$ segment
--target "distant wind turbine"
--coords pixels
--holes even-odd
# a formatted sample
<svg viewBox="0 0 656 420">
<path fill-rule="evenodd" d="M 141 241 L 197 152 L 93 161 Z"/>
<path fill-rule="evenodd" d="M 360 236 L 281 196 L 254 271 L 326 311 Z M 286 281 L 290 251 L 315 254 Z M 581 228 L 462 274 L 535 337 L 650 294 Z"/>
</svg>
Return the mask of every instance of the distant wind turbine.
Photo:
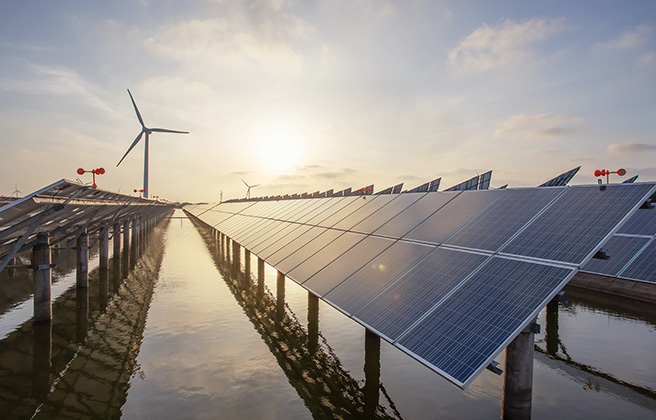
<svg viewBox="0 0 656 420">
<path fill-rule="evenodd" d="M 255 188 L 255 187 L 259 186 L 259 184 L 251 185 L 247 184 L 243 179 L 241 179 L 243 183 L 247 186 L 247 190 L 246 197 L 247 199 L 250 198 L 250 192 L 251 188 Z"/>
<path fill-rule="evenodd" d="M 155 132 L 171 133 L 188 134 L 188 132 L 157 128 L 150 128 L 146 127 L 139 111 L 129 89 L 128 92 L 138 119 L 142 127 L 141 131 L 117 165 L 117 168 L 120 164 L 141 139 L 145 133 L 144 169 L 144 177 L 143 188 L 144 190 L 143 197 L 148 199 L 148 189 L 149 155 L 149 135 Z"/>
<path fill-rule="evenodd" d="M 11 194 L 14 196 L 18 198 L 18 196 L 19 198 L 21 193 L 22 195 L 22 191 L 18 190 L 17 185 L 16 183 L 15 186 L 15 191 Z"/>
</svg>

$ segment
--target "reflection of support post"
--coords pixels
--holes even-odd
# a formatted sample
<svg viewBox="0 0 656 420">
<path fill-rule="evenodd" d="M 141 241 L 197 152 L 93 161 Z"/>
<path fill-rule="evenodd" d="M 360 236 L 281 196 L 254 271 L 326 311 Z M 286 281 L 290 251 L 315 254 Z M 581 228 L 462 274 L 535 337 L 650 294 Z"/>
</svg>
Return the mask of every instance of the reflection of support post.
<svg viewBox="0 0 656 420">
<path fill-rule="evenodd" d="M 505 372 L 503 392 L 502 420 L 515 420 L 519 419 L 524 420 L 530 419 L 531 415 L 532 386 L 533 374 L 534 334 L 537 331 L 538 324 L 531 324 L 510 343 L 506 349 L 505 366 Z"/>
<path fill-rule="evenodd" d="M 132 222 L 132 238 L 131 247 L 130 266 L 133 267 L 136 263 L 138 256 L 139 236 L 138 228 L 139 224 L 136 218 Z"/>
<path fill-rule="evenodd" d="M 52 319 L 51 288 L 51 251 L 49 241 L 49 237 L 47 233 L 38 233 L 36 241 L 33 250 L 32 262 L 33 266 L 34 302 L 34 322 L 48 321 Z"/>
<path fill-rule="evenodd" d="M 100 290 L 99 288 L 100 307 L 103 311 L 106 307 L 108 298 L 108 283 L 109 261 L 109 248 L 108 229 L 107 227 L 103 227 L 100 232 L 100 237 L 99 244 L 100 249 L 99 254 L 100 261 L 99 262 L 99 282 Z"/>
<path fill-rule="evenodd" d="M 251 275 L 250 270 L 251 256 L 251 252 L 247 249 L 245 249 L 245 259 L 244 263 L 245 267 L 244 271 L 246 280 L 250 282 L 250 277 Z"/>
<path fill-rule="evenodd" d="M 130 252 L 130 220 L 125 220 L 123 224 L 123 244 L 122 263 L 121 261 L 122 269 L 122 277 L 127 278 L 129 272 L 130 258 L 129 256 Z"/>
<path fill-rule="evenodd" d="M 85 228 L 83 232 L 79 237 L 77 241 L 77 248 L 76 259 L 77 263 L 76 278 L 76 284 L 77 288 L 88 288 L 88 263 L 89 259 L 88 240 L 88 234 Z"/>
<path fill-rule="evenodd" d="M 52 322 L 50 320 L 43 322 L 33 324 L 33 356 L 32 389 L 32 393 L 35 399 L 39 402 L 45 401 L 49 392 L 50 386 L 50 377 L 52 346 Z"/>
<path fill-rule="evenodd" d="M 76 288 L 76 338 L 79 343 L 83 343 L 86 339 L 88 327 L 89 308 L 88 301 L 88 288 Z"/>
<path fill-rule="evenodd" d="M 264 287 L 265 271 L 264 260 L 260 258 L 258 258 L 258 283 L 257 294 L 258 298 L 262 298 L 264 294 Z"/>
<path fill-rule="evenodd" d="M 230 243 L 231 241 L 230 239 L 226 237 L 226 245 L 225 247 L 226 261 L 228 265 L 231 265 L 233 259 L 231 254 L 232 254 Z"/>
<path fill-rule="evenodd" d="M 15 267 L 17 264 L 17 258 L 15 257 L 14 256 L 11 260 L 11 261 L 7 267 L 7 270 L 8 276 L 13 278 L 15 275 Z"/>
<path fill-rule="evenodd" d="M 318 329 L 319 317 L 319 298 L 315 295 L 308 291 L 308 346 L 310 353 L 315 353 L 318 347 L 318 335 L 319 327 Z"/>
<path fill-rule="evenodd" d="M 363 392 L 365 414 L 369 417 L 373 415 L 378 405 L 379 399 L 380 369 L 380 337 L 366 329 L 365 336 L 365 362 L 364 366 L 365 378 L 365 382 Z"/>
<path fill-rule="evenodd" d="M 233 264 L 233 268 L 235 271 L 235 273 L 238 273 L 240 269 L 240 264 L 241 266 L 240 260 L 241 248 L 239 244 L 233 240 L 232 243 L 233 247 L 233 258 L 232 260 Z"/>
<path fill-rule="evenodd" d="M 277 281 L 276 304 L 276 311 L 277 319 L 282 320 L 284 316 L 285 292 L 285 275 L 279 271 L 277 271 Z"/>
<path fill-rule="evenodd" d="M 559 342 L 559 333 L 558 335 L 559 322 L 558 313 L 559 305 L 558 300 L 554 299 L 548 303 L 546 309 L 546 321 L 545 332 L 546 350 L 549 355 L 556 355 L 558 351 Z"/>
<path fill-rule="evenodd" d="M 121 245 L 121 226 L 119 222 L 115 222 L 113 226 L 113 257 L 114 262 L 113 267 L 114 272 L 113 275 L 114 279 L 120 276 L 120 267 Z"/>
</svg>

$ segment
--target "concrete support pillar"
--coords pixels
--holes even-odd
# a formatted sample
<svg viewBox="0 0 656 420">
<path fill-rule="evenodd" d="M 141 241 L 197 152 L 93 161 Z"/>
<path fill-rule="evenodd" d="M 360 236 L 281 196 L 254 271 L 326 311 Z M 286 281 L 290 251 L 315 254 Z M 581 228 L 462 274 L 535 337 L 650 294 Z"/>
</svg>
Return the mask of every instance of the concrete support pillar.
<svg viewBox="0 0 656 420">
<path fill-rule="evenodd" d="M 88 276 L 89 248 L 88 250 L 89 238 L 86 228 L 83 233 L 79 236 L 77 241 L 76 256 L 77 265 L 76 276 L 76 288 L 88 288 Z"/>
<path fill-rule="evenodd" d="M 318 349 L 318 345 L 319 327 L 318 328 L 319 320 L 319 298 L 315 295 L 308 291 L 308 347 L 310 352 L 314 352 Z"/>
<path fill-rule="evenodd" d="M 505 371 L 503 393 L 502 420 L 527 420 L 531 418 L 532 387 L 533 373 L 534 333 L 531 329 L 527 329 L 516 337 L 514 341 L 510 343 L 506 349 L 505 364 Z"/>
<path fill-rule="evenodd" d="M 285 298 L 285 275 L 279 271 L 277 271 L 277 276 L 276 299 L 276 313 L 278 320 L 282 320 L 284 316 Z"/>
<path fill-rule="evenodd" d="M 380 371 L 380 337 L 369 330 L 365 330 L 365 362 L 364 366 L 365 378 L 365 382 L 363 390 L 364 404 L 365 413 L 368 417 L 374 414 L 378 405 L 379 399 Z"/>
<path fill-rule="evenodd" d="M 33 248 L 32 262 L 33 266 L 34 302 L 34 322 L 50 321 L 52 317 L 51 292 L 51 251 L 49 241 L 49 237 L 47 233 L 38 233 L 36 242 Z"/>
<path fill-rule="evenodd" d="M 545 337 L 547 354 L 556 355 L 559 347 L 559 322 L 558 313 L 559 305 L 558 300 L 554 299 L 548 303 L 546 309 L 546 316 Z"/>
<path fill-rule="evenodd" d="M 258 298 L 262 298 L 264 296 L 264 292 L 265 270 L 265 263 L 263 259 L 259 258 L 258 259 L 258 273 L 257 294 Z"/>
<path fill-rule="evenodd" d="M 99 249 L 100 247 L 99 276 L 99 298 L 101 311 L 106 308 L 108 300 L 108 288 L 109 266 L 109 242 L 108 227 L 103 227 L 100 232 Z"/>
</svg>

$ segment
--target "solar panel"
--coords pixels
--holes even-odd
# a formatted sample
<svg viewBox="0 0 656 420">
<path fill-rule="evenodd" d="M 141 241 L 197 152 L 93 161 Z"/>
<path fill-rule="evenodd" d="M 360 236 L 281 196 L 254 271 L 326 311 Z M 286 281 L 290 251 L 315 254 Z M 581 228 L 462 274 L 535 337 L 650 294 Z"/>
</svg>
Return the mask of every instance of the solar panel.
<svg viewBox="0 0 656 420">
<path fill-rule="evenodd" d="M 481 174 L 479 180 L 478 189 L 480 190 L 484 190 L 489 189 L 491 178 L 492 171 L 488 171 L 488 172 Z"/>
<path fill-rule="evenodd" d="M 438 191 L 441 180 L 441 178 L 439 178 L 432 181 L 431 182 L 429 187 L 428 192 L 436 192 Z"/>
<path fill-rule="evenodd" d="M 341 197 L 335 198 L 329 198 L 321 201 L 325 201 L 325 205 L 318 208 L 301 221 L 299 222 L 310 224 L 316 224 L 324 220 L 330 216 L 334 214 L 348 203 L 348 199 Z"/>
<path fill-rule="evenodd" d="M 547 181 L 538 187 L 561 186 L 566 186 L 576 174 L 580 170 L 580 166 L 573 169 L 563 173 Z"/>
<path fill-rule="evenodd" d="M 622 277 L 654 283 L 656 283 L 656 240 L 652 239 L 644 249 L 636 257 L 630 265 L 619 274 Z"/>
<path fill-rule="evenodd" d="M 424 195 L 421 199 L 405 209 L 401 217 L 394 217 L 374 232 L 377 235 L 389 236 L 399 238 L 406 234 L 429 216 L 434 213 L 459 194 L 461 192 L 448 192 L 450 193 L 430 194 Z"/>
<path fill-rule="evenodd" d="M 270 234 L 264 239 L 260 238 L 260 242 L 256 243 L 248 248 L 257 255 L 260 255 L 261 251 L 276 242 L 288 235 L 293 231 L 301 225 L 285 222 L 278 222 L 281 224 L 279 226 L 272 230 Z"/>
<path fill-rule="evenodd" d="M 284 236 L 277 241 L 266 247 L 261 250 L 257 255 L 262 259 L 269 260 L 271 256 L 283 247 L 289 244 L 296 239 L 306 232 L 313 228 L 312 226 L 306 225 L 297 225 L 295 229 L 290 232 L 289 234 Z"/>
<path fill-rule="evenodd" d="M 639 175 L 636 175 L 623 181 L 623 183 L 633 183 L 638 179 Z"/>
<path fill-rule="evenodd" d="M 327 294 L 324 299 L 333 303 L 347 313 L 352 314 L 358 310 L 401 275 L 432 251 L 434 247 L 410 243 L 398 241 L 370 261 L 366 265 Z"/>
<path fill-rule="evenodd" d="M 564 193 L 501 251 L 507 253 L 551 260 L 580 264 L 597 251 L 596 247 L 623 218 L 636 206 L 636 202 L 646 199 L 653 188 L 653 184 L 612 184 L 601 186 L 572 186 Z"/>
<path fill-rule="evenodd" d="M 356 244 L 364 239 L 364 235 L 344 233 L 331 242 L 326 244 L 322 249 L 310 256 L 304 261 L 289 272 L 288 275 L 299 283 L 303 283 L 312 276 L 341 255 L 349 250 Z M 340 276 L 336 273 L 332 279 L 336 279 Z"/>
<path fill-rule="evenodd" d="M 548 189 L 512 190 L 506 190 L 487 208 L 476 216 L 463 227 L 445 241 L 446 244 L 492 251 L 496 251 L 506 242 L 523 226 L 536 215 L 560 194 L 564 192 L 564 188 L 552 188 Z"/>
<path fill-rule="evenodd" d="M 464 191 L 458 195 L 406 235 L 405 238 L 434 243 L 441 243 L 472 217 L 500 196 L 505 191 L 493 190 L 487 190 L 479 192 L 469 191 Z"/>
<path fill-rule="evenodd" d="M 277 268 L 282 272 L 286 274 L 293 270 L 297 266 L 310 257 L 322 249 L 345 232 L 335 230 L 327 230 L 301 247 L 278 263 Z M 297 280 L 301 281 L 303 280 L 299 279 Z"/>
<path fill-rule="evenodd" d="M 641 235 L 650 235 L 648 236 L 656 235 L 656 209 L 639 209 L 618 229 L 618 233 Z"/>
<path fill-rule="evenodd" d="M 651 238 L 624 236 L 614 235 L 604 246 L 610 258 L 608 260 L 592 259 L 581 268 L 585 271 L 610 276 L 616 276 L 620 271 Z"/>
<path fill-rule="evenodd" d="M 353 227 L 351 231 L 363 233 L 370 233 L 374 231 L 382 225 L 398 214 L 402 212 L 418 200 L 425 196 L 425 194 L 402 194 L 374 213 Z"/>
<path fill-rule="evenodd" d="M 399 345 L 422 360 L 435 367 L 461 387 L 465 387 L 509 342 L 509 338 L 523 329 L 542 308 L 571 277 L 576 270 L 524 261 L 494 257 L 484 267 L 468 279 L 444 301 L 435 308 L 399 339 Z"/>
<path fill-rule="evenodd" d="M 275 252 L 271 254 L 267 262 L 273 266 L 278 267 L 281 261 L 291 255 L 311 241 L 328 231 L 328 229 L 324 228 L 313 227 L 290 241 Z"/>
<path fill-rule="evenodd" d="M 357 271 L 386 248 L 393 244 L 392 240 L 369 236 L 327 265 L 309 279 L 303 283 L 304 287 L 310 290 L 318 296 L 322 296 L 332 289 L 342 281 Z M 361 236 L 349 232 L 348 235 Z"/>
<path fill-rule="evenodd" d="M 436 248 L 432 253 L 395 282 L 368 304 L 354 314 L 356 318 L 372 329 L 393 342 L 417 320 L 426 313 L 487 259 L 490 256 L 480 254 L 442 248 Z"/>
<path fill-rule="evenodd" d="M 401 196 L 399 195 L 377 195 L 379 196 L 367 197 L 366 199 L 358 198 L 361 200 L 368 202 L 335 224 L 333 228 L 345 230 L 349 230 L 354 226 L 381 208 Z"/>
<path fill-rule="evenodd" d="M 337 223 L 360 208 L 370 203 L 370 199 L 365 199 L 350 197 L 345 198 L 338 198 L 341 200 L 337 206 L 335 206 L 333 213 L 327 216 L 323 216 L 323 218 L 318 217 L 310 220 L 308 223 L 326 227 L 332 227 Z"/>
</svg>

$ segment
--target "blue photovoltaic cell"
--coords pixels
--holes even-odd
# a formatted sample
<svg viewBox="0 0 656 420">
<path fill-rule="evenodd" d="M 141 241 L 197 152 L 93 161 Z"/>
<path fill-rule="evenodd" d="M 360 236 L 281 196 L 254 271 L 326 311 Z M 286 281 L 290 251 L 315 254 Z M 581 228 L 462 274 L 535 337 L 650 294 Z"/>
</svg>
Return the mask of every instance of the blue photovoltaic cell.
<svg viewBox="0 0 656 420">
<path fill-rule="evenodd" d="M 546 210 L 512 241 L 501 249 L 502 252 L 519 255 L 580 264 L 592 253 L 596 252 L 598 245 L 640 200 L 648 195 L 653 188 L 653 184 L 613 184 L 598 186 L 571 186 Z"/>
<path fill-rule="evenodd" d="M 345 230 L 349 230 L 354 226 L 381 208 L 400 196 L 398 195 L 379 195 L 377 196 L 368 196 L 364 199 L 360 197 L 359 199 L 368 202 L 363 206 L 362 206 L 355 211 L 349 214 L 343 219 L 335 224 L 333 228 Z"/>
<path fill-rule="evenodd" d="M 364 235 L 348 233 L 344 233 L 331 242 L 326 244 L 322 249 L 315 253 L 293 269 L 287 274 L 301 284 L 311 277 L 342 254 L 364 239 Z M 319 241 L 325 241 L 324 238 Z"/>
<path fill-rule="evenodd" d="M 261 229 L 259 229 L 254 233 L 245 233 L 241 232 L 237 235 L 235 235 L 235 241 L 239 238 L 238 242 L 248 249 L 254 250 L 254 247 L 261 242 L 276 234 L 279 230 L 284 228 L 289 225 L 289 223 L 275 220 L 262 225 Z"/>
<path fill-rule="evenodd" d="M 484 266 L 399 340 L 400 345 L 435 367 L 463 387 L 498 354 L 530 318 L 535 315 L 571 276 L 575 270 L 566 268 L 494 257 Z"/>
<path fill-rule="evenodd" d="M 345 233 L 341 231 L 331 230 L 326 230 L 326 231 L 301 247 L 278 263 L 276 267 L 282 272 L 286 274 L 288 273 L 304 261 L 329 244 L 338 237 Z"/>
<path fill-rule="evenodd" d="M 445 241 L 446 244 L 485 250 L 496 251 L 516 233 L 523 226 L 543 209 L 555 198 L 563 192 L 564 188 L 538 188 L 526 190 L 503 190 L 499 198 L 470 221 L 461 229 Z"/>
<path fill-rule="evenodd" d="M 484 255 L 441 248 L 436 248 L 429 256 L 403 276 L 366 306 L 359 311 L 355 311 L 355 317 L 391 340 L 395 340 L 417 320 L 442 299 L 465 278 L 490 257 Z"/>
<path fill-rule="evenodd" d="M 331 215 L 320 215 L 308 221 L 307 224 L 314 224 L 325 227 L 331 227 L 361 207 L 369 203 L 369 201 L 354 197 L 336 197 L 341 200 L 332 210 Z"/>
<path fill-rule="evenodd" d="M 656 209 L 638 209 L 619 229 L 617 233 L 641 235 L 646 235 L 651 236 L 656 235 Z"/>
<path fill-rule="evenodd" d="M 377 256 L 361 269 L 328 293 L 324 298 L 351 315 L 363 306 L 402 274 L 432 251 L 433 247 L 398 241 Z"/>
<path fill-rule="evenodd" d="M 410 232 L 404 236 L 405 238 L 423 241 L 437 244 L 441 243 L 471 218 L 506 191 L 498 190 L 483 190 L 481 191 L 464 191 Z"/>
<path fill-rule="evenodd" d="M 271 266 L 276 266 L 283 260 L 311 241 L 328 231 L 328 229 L 315 227 L 303 233 L 275 252 L 271 254 L 267 261 Z"/>
<path fill-rule="evenodd" d="M 650 239 L 642 237 L 631 237 L 615 235 L 603 246 L 610 258 L 608 260 L 592 259 L 580 269 L 584 271 L 611 276 L 616 276 L 619 272 Z"/>
<path fill-rule="evenodd" d="M 645 281 L 647 282 L 656 283 L 656 240 L 652 239 L 650 243 L 646 247 L 626 269 L 619 274 L 620 277 Z"/>
<path fill-rule="evenodd" d="M 426 196 L 426 194 L 402 194 L 356 225 L 349 230 L 362 233 L 371 233 L 395 216 L 417 201 Z"/>
<path fill-rule="evenodd" d="M 256 239 L 262 235 L 270 231 L 270 229 L 278 225 L 279 221 L 267 219 L 249 218 L 251 221 L 241 226 L 237 232 L 227 229 L 226 234 L 236 240 L 239 238 L 244 244 L 251 239 Z"/>
<path fill-rule="evenodd" d="M 315 214 L 310 218 L 303 223 L 307 224 L 314 225 L 322 224 L 322 222 L 338 213 L 344 208 L 349 206 L 353 202 L 347 198 L 343 197 L 335 197 L 326 199 L 329 205 L 321 208 L 323 210 Z"/>
<path fill-rule="evenodd" d="M 425 194 L 422 199 L 416 202 L 409 207 L 400 215 L 392 219 L 374 232 L 377 235 L 389 236 L 399 238 L 406 234 L 414 228 L 420 223 L 447 203 L 461 193 L 459 192 L 442 192 L 438 194 Z"/>
<path fill-rule="evenodd" d="M 312 210 L 306 213 L 296 221 L 299 223 L 307 223 L 314 218 L 325 212 L 328 209 L 332 208 L 339 200 L 343 200 L 343 198 L 329 198 L 325 199 L 316 199 L 314 200 L 320 204 L 313 207 Z"/>
<path fill-rule="evenodd" d="M 394 241 L 370 236 L 363 240 L 333 261 L 304 283 L 303 286 L 310 290 L 318 296 L 322 296 L 331 290 L 337 285 L 364 266 L 373 258 L 385 249 L 394 243 Z M 348 235 L 361 236 L 349 232 Z"/>
<path fill-rule="evenodd" d="M 289 234 L 301 225 L 285 222 L 280 222 L 280 226 L 276 228 L 270 236 L 260 238 L 259 242 L 255 241 L 251 242 L 255 245 L 248 247 L 251 251 L 257 255 L 260 255 L 262 250 L 266 248 L 270 245 L 278 241 L 282 238 Z"/>
</svg>

